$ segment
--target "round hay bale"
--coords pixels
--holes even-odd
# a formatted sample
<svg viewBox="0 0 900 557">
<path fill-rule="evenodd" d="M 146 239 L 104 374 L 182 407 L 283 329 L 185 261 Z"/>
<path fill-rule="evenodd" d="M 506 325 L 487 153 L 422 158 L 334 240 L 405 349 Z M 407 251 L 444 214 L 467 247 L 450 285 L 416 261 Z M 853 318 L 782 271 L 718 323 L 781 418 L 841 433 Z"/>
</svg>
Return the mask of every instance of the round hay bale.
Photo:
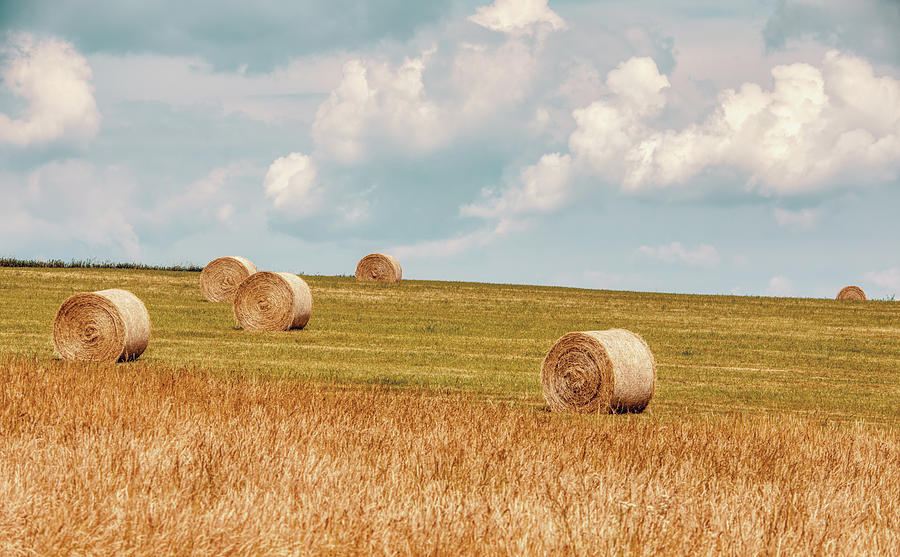
<svg viewBox="0 0 900 557">
<path fill-rule="evenodd" d="M 366 256 L 360 260 L 357 266 L 355 276 L 358 281 L 387 282 L 400 282 L 402 277 L 402 269 L 397 259 L 390 255 L 377 253 L 373 253 Z"/>
<path fill-rule="evenodd" d="M 241 327 L 247 330 L 280 331 L 303 328 L 308 322 L 311 316 L 313 305 L 311 292 L 306 282 L 296 274 L 264 271 L 253 274 L 240 284 L 234 299 L 234 310 L 235 316 Z"/>
<path fill-rule="evenodd" d="M 866 296 L 864 292 L 860 287 L 853 285 L 847 286 L 841 289 L 836 298 L 838 300 L 866 301 Z"/>
<path fill-rule="evenodd" d="M 150 337 L 150 320 L 148 311 L 140 299 L 130 292 L 119 289 L 110 289 L 89 293 L 77 293 L 66 299 L 57 312 L 53 326 L 53 342 L 58 353 L 63 359 L 95 362 L 134 360 L 142 354 L 148 345 Z"/>
<path fill-rule="evenodd" d="M 200 282 L 201 292 L 208 301 L 215 302 L 233 302 L 238 286 L 248 277 L 258 271 L 255 265 L 245 258 L 237 256 L 229 256 L 215 259 L 206 265 L 201 273 Z"/>
<path fill-rule="evenodd" d="M 543 362 L 541 370 L 542 393 L 553 411 L 586 413 L 605 412 L 609 413 L 640 412 L 648 405 L 654 393 L 656 375 L 654 358 L 648 346 L 640 336 L 622 328 L 603 331 L 571 332 L 561 337 L 553 346 Z"/>
</svg>

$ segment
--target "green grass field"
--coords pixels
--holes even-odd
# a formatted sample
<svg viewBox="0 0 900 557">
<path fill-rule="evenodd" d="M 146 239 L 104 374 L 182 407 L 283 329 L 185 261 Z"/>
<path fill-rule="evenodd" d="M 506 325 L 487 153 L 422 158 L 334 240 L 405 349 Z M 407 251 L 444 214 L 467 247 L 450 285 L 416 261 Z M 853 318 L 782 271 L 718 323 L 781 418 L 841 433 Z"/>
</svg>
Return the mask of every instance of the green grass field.
<svg viewBox="0 0 900 557">
<path fill-rule="evenodd" d="M 511 400 L 539 408 L 544 406 L 539 379 L 540 362 L 555 340 L 568 331 L 625 328 L 643 335 L 656 357 L 658 377 L 656 395 L 646 413 L 663 418 L 702 414 L 771 413 L 789 412 L 835 420 L 900 425 L 900 303 L 884 301 L 842 302 L 831 300 L 659 294 L 508 285 L 405 280 L 399 284 L 358 283 L 349 277 L 305 277 L 315 297 L 313 315 L 307 329 L 282 333 L 247 332 L 238 328 L 230 305 L 204 302 L 199 290 L 199 273 L 129 269 L 1 268 L 0 273 L 0 355 L 25 354 L 41 361 L 55 358 L 51 339 L 53 318 L 59 305 L 72 293 L 117 287 L 130 290 L 144 301 L 152 318 L 152 337 L 148 349 L 137 362 L 121 365 L 124 373 L 132 366 L 163 364 L 230 372 L 239 370 L 330 383 L 372 384 L 470 392 L 494 400 Z"/>
</svg>

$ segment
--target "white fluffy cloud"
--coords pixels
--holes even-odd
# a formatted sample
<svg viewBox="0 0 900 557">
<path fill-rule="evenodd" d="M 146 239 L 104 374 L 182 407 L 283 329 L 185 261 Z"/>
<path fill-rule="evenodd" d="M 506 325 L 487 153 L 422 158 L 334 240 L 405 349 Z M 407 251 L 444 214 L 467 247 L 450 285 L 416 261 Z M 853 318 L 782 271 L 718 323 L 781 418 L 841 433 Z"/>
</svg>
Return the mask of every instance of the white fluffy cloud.
<svg viewBox="0 0 900 557">
<path fill-rule="evenodd" d="M 658 246 L 659 247 L 642 246 L 637 249 L 638 254 L 663 261 L 669 263 L 683 263 L 691 266 L 706 267 L 711 267 L 716 266 L 719 262 L 719 257 L 718 252 L 714 246 L 705 244 L 701 244 L 692 250 L 685 247 L 679 242 L 672 242 L 671 244 Z"/>
<path fill-rule="evenodd" d="M 341 82 L 318 108 L 311 132 L 316 145 L 315 157 L 347 165 L 360 163 L 380 151 L 389 150 L 393 153 L 418 154 L 432 152 L 467 130 L 484 126 L 501 113 L 521 104 L 532 89 L 534 79 L 539 73 L 538 46 L 515 37 L 495 46 L 463 43 L 447 66 L 448 72 L 437 76 L 439 96 L 430 95 L 423 81 L 423 76 L 436 50 L 429 49 L 395 67 L 385 61 L 353 59 L 345 63 Z"/>
<path fill-rule="evenodd" d="M 648 58 L 633 58 L 610 72 L 607 79 L 607 87 L 624 101 L 614 108 L 599 102 L 574 112 L 574 117 L 579 126 L 570 139 L 570 145 L 574 155 L 556 153 L 544 154 L 536 164 L 524 168 L 515 181 L 498 194 L 486 190 L 483 200 L 461 207 L 461 215 L 500 220 L 503 224 L 523 215 L 553 212 L 563 207 L 573 195 L 572 179 L 577 170 L 575 160 L 603 161 L 602 171 L 608 171 L 607 166 L 615 163 L 611 158 L 629 147 L 632 129 L 641 125 L 641 118 L 655 114 L 666 104 L 662 90 L 669 86 L 667 79 L 659 74 L 653 61 Z M 596 126 L 618 127 L 619 132 L 600 135 L 587 134 L 585 130 Z"/>
<path fill-rule="evenodd" d="M 509 34 L 534 34 L 535 30 L 543 27 L 552 30 L 566 29 L 565 21 L 548 6 L 548 0 L 496 0 L 491 6 L 479 7 L 474 15 L 470 16 L 469 20 L 488 29 Z"/>
<path fill-rule="evenodd" d="M 70 43 L 54 39 L 40 39 L 28 34 L 11 35 L 6 45 L 0 52 L 8 58 L 2 70 L 2 81 L 13 93 L 26 101 L 27 106 L 20 118 L 12 118 L 8 115 L 0 114 L 0 143 L 8 143 L 21 146 L 52 141 L 64 137 L 79 141 L 90 139 L 96 134 L 99 127 L 100 115 L 93 95 L 92 72 L 84 57 L 77 53 Z"/>
<path fill-rule="evenodd" d="M 875 271 L 866 273 L 865 278 L 873 283 L 886 289 L 891 289 L 893 294 L 900 294 L 900 267 L 893 267 L 879 271 Z"/>
<path fill-rule="evenodd" d="M 322 192 L 317 183 L 317 169 L 315 163 L 310 157 L 301 153 L 292 153 L 286 156 L 276 159 L 270 166 L 264 179 L 264 188 L 266 196 L 272 199 L 273 206 L 277 209 L 288 212 L 298 217 L 309 216 L 317 211 L 322 201 Z"/>
<path fill-rule="evenodd" d="M 128 168 L 120 165 L 98 165 L 86 159 L 78 158 L 47 163 L 22 176 L 0 172 L 0 197 L 7 202 L 0 204 L 0 234 L 9 253 L 37 252 L 40 257 L 92 257 L 100 251 L 115 259 L 139 261 L 145 253 L 145 247 L 160 242 L 176 242 L 193 232 L 208 231 L 215 226 L 231 226 L 248 213 L 245 184 L 259 176 L 260 169 L 245 161 L 238 161 L 226 166 L 212 169 L 209 173 L 189 183 L 153 184 L 154 188 L 166 187 L 165 194 L 147 197 L 147 186 L 134 177 Z"/>
<path fill-rule="evenodd" d="M 844 181 L 885 181 L 895 179 L 900 171 L 900 80 L 875 75 L 871 65 L 862 59 L 832 51 L 827 54 L 820 68 L 801 63 L 773 67 L 771 90 L 754 83 L 746 83 L 738 90 L 721 91 L 716 109 L 703 121 L 678 130 L 654 128 L 652 119 L 665 105 L 665 90 L 669 84 L 650 59 L 632 59 L 610 72 L 606 84 L 615 95 L 573 112 L 579 126 L 569 139 L 572 153 L 588 164 L 595 172 L 627 190 L 668 187 L 684 184 L 705 170 L 730 167 L 744 175 L 746 188 L 767 195 L 784 195 L 819 190 Z"/>
<path fill-rule="evenodd" d="M 666 105 L 670 83 L 651 58 L 637 57 L 621 63 L 606 75 L 608 97 L 572 111 L 577 126 L 568 139 L 571 155 L 556 153 L 544 155 L 539 162 L 522 170 L 518 180 L 500 193 L 487 192 L 486 199 L 461 207 L 461 215 L 506 221 L 517 215 L 562 209 L 577 192 L 571 182 L 579 176 L 598 176 L 629 191 L 685 185 L 705 171 L 725 168 L 743 177 L 746 188 L 762 195 L 786 195 L 819 190 L 841 183 L 850 186 L 867 181 L 889 181 L 900 175 L 900 80 L 876 75 L 867 61 L 833 51 L 827 53 L 821 69 L 807 64 L 780 65 L 772 69 L 773 85 L 770 91 L 754 83 L 746 83 L 738 90 L 721 91 L 718 105 L 703 122 L 688 125 L 680 131 L 657 129 L 653 124 Z M 707 245 L 692 253 L 676 242 L 668 246 L 640 248 L 644 255 L 692 264 L 714 264 L 717 260 L 714 248 Z M 796 211 L 775 208 L 774 217 L 781 227 L 810 229 L 821 216 L 821 210 L 807 209 Z"/>
<path fill-rule="evenodd" d="M 534 81 L 540 70 L 540 62 L 537 56 L 539 46 L 514 38 L 497 47 L 467 43 L 462 45 L 453 62 L 453 82 L 454 98 L 445 103 L 444 109 L 448 116 L 455 119 L 462 113 L 469 118 L 481 119 L 499 108 L 503 110 L 521 103 L 532 90 Z"/>
<path fill-rule="evenodd" d="M 139 242 L 131 221 L 136 212 L 130 199 L 135 183 L 126 170 L 113 166 L 102 169 L 85 160 L 71 159 L 47 164 L 31 172 L 23 182 L 13 177 L 0 178 L 0 189 L 4 194 L 5 203 L 0 204 L 0 233 L 8 250 L 27 250 L 31 245 L 54 246 L 65 251 L 50 256 L 67 257 L 65 250 L 77 246 L 99 246 L 109 249 L 120 257 L 137 260 L 140 256 Z"/>
<path fill-rule="evenodd" d="M 509 37 L 499 44 L 481 44 L 460 41 L 455 50 L 433 47 L 397 65 L 378 59 L 354 59 L 344 63 L 342 79 L 318 108 L 311 132 L 316 147 L 314 155 L 318 161 L 330 160 L 347 165 L 362 162 L 381 150 L 393 153 L 416 154 L 432 152 L 468 131 L 489 126 L 497 117 L 522 104 L 534 90 L 535 80 L 541 73 L 542 40 L 529 37 L 536 28 L 551 31 L 564 28 L 566 24 L 547 5 L 546 0 L 499 0 L 496 4 L 480 8 L 471 19 L 482 25 L 509 33 Z M 432 79 L 426 89 L 424 74 L 432 70 Z"/>
<path fill-rule="evenodd" d="M 343 163 L 355 163 L 364 157 L 368 145 L 373 136 L 379 136 L 395 143 L 402 143 L 413 151 L 425 151 L 439 143 L 443 132 L 439 125 L 439 112 L 435 104 L 426 98 L 422 75 L 430 52 L 425 52 L 419 58 L 407 58 L 397 69 L 383 62 L 352 60 L 344 64 L 342 81 L 331 93 L 328 99 L 318 108 L 312 130 L 312 135 L 321 154 Z"/>
<path fill-rule="evenodd" d="M 538 163 L 522 170 L 516 182 L 496 197 L 489 191 L 485 192 L 487 199 L 480 203 L 475 203 L 461 207 L 461 215 L 492 219 L 507 220 L 522 214 L 549 212 L 557 209 L 569 198 L 571 165 L 571 156 L 554 153 L 542 156 Z"/>
<path fill-rule="evenodd" d="M 542 41 L 528 37 L 531 28 L 562 29 L 565 23 L 543 2 L 500 2 L 481 10 L 473 17 L 483 25 L 511 26 L 510 37 L 498 44 L 460 43 L 451 56 L 440 57 L 435 47 L 395 65 L 380 59 L 351 59 L 344 64 L 341 81 L 318 108 L 310 131 L 315 147 L 309 156 L 296 153 L 273 162 L 265 181 L 265 189 L 276 209 L 288 203 L 288 197 L 306 202 L 320 198 L 315 182 L 316 169 L 362 164 L 380 155 L 403 156 L 431 153 L 459 137 L 490 126 L 498 117 L 521 105 L 532 91 L 536 76 L 540 73 L 539 55 Z M 494 209 L 484 208 L 482 212 L 542 210 L 543 205 L 554 204 L 552 188 L 563 188 L 566 184 L 552 176 L 554 155 L 549 155 L 531 170 L 521 172 L 527 189 L 517 199 L 493 200 Z M 356 217 L 368 202 L 348 209 L 348 222 L 364 220 Z M 432 90 L 426 90 L 424 74 L 433 65 L 434 77 Z M 556 156 L 557 166 L 570 167 L 570 155 Z M 287 170 L 287 159 L 294 157 L 291 167 L 297 170 Z M 520 122 L 522 129 L 530 129 L 527 122 Z"/>
</svg>

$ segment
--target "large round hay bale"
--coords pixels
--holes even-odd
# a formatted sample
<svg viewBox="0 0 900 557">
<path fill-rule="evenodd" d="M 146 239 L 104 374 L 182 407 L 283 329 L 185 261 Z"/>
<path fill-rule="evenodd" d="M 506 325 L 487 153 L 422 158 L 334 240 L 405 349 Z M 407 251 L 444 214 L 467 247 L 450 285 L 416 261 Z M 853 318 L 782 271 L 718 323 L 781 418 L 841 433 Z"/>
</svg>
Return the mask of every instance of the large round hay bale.
<svg viewBox="0 0 900 557">
<path fill-rule="evenodd" d="M 601 412 L 641 412 L 649 403 L 654 393 L 656 375 L 654 358 L 648 346 L 640 336 L 622 328 L 603 331 L 571 332 L 565 335 L 556 342 L 544 360 L 541 369 L 541 379 L 544 397 L 553 411 L 588 413 Z"/>
<path fill-rule="evenodd" d="M 235 316 L 241 327 L 247 330 L 280 331 L 303 328 L 310 319 L 313 305 L 311 292 L 306 282 L 296 274 L 264 271 L 255 273 L 246 279 L 239 285 L 234 301 L 234 310 Z"/>
<path fill-rule="evenodd" d="M 377 253 L 373 253 L 366 256 L 360 260 L 357 266 L 355 275 L 357 280 L 362 281 L 387 282 L 400 282 L 402 277 L 402 269 L 397 259 L 390 255 Z"/>
<path fill-rule="evenodd" d="M 119 289 L 110 289 L 89 293 L 78 293 L 67 298 L 60 307 L 54 320 L 53 331 L 53 342 L 58 353 L 63 359 L 85 361 L 122 361 L 135 359 L 141 355 L 148 345 L 150 337 L 150 320 L 148 311 L 140 299 L 130 292 Z"/>
<path fill-rule="evenodd" d="M 838 300 L 845 300 L 862 301 L 866 300 L 866 296 L 864 292 L 860 287 L 853 285 L 847 286 L 841 289 L 836 298 Z"/>
<path fill-rule="evenodd" d="M 213 302 L 233 302 L 238 286 L 248 277 L 258 271 L 255 265 L 247 259 L 239 256 L 229 256 L 215 259 L 206 265 L 202 271 L 200 279 L 200 285 L 201 291 L 207 300 Z"/>
</svg>

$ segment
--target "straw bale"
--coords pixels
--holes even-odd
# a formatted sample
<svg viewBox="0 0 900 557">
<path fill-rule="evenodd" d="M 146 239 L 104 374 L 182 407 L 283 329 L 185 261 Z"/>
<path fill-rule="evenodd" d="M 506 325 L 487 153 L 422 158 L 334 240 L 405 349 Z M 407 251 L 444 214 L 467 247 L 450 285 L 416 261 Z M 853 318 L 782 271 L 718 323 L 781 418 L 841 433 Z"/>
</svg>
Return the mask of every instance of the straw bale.
<svg viewBox="0 0 900 557">
<path fill-rule="evenodd" d="M 246 279 L 239 285 L 234 301 L 234 310 L 235 316 L 241 327 L 247 330 L 282 331 L 305 328 L 311 316 L 313 305 L 311 292 L 306 282 L 296 274 L 264 271 L 255 273 Z"/>
<path fill-rule="evenodd" d="M 611 413 L 640 412 L 649 404 L 654 392 L 656 375 L 654 358 L 648 346 L 640 336 L 622 328 L 602 331 L 571 332 L 561 337 L 553 346 L 543 362 L 541 370 L 541 379 L 544 397 L 553 411 L 586 413 L 603 412 Z"/>
<path fill-rule="evenodd" d="M 56 315 L 53 326 L 53 342 L 58 353 L 63 359 L 85 361 L 119 361 L 134 360 L 144 352 L 150 341 L 150 320 L 148 311 L 140 299 L 130 292 L 119 289 L 109 289 L 88 293 L 79 293 L 71 296 L 63 302 Z"/>
<path fill-rule="evenodd" d="M 377 253 L 373 253 L 366 256 L 359 261 L 355 274 L 357 281 L 386 282 L 400 282 L 402 277 L 402 269 L 397 259 L 390 255 Z"/>
<path fill-rule="evenodd" d="M 215 302 L 233 302 L 237 287 L 248 277 L 258 271 L 255 265 L 247 259 L 239 256 L 229 256 L 215 259 L 206 265 L 201 273 L 200 282 L 201 292 L 208 301 Z"/>
<path fill-rule="evenodd" d="M 845 300 L 862 301 L 866 300 L 866 296 L 864 292 L 860 287 L 853 285 L 847 286 L 841 289 L 836 298 L 838 300 Z"/>
</svg>

